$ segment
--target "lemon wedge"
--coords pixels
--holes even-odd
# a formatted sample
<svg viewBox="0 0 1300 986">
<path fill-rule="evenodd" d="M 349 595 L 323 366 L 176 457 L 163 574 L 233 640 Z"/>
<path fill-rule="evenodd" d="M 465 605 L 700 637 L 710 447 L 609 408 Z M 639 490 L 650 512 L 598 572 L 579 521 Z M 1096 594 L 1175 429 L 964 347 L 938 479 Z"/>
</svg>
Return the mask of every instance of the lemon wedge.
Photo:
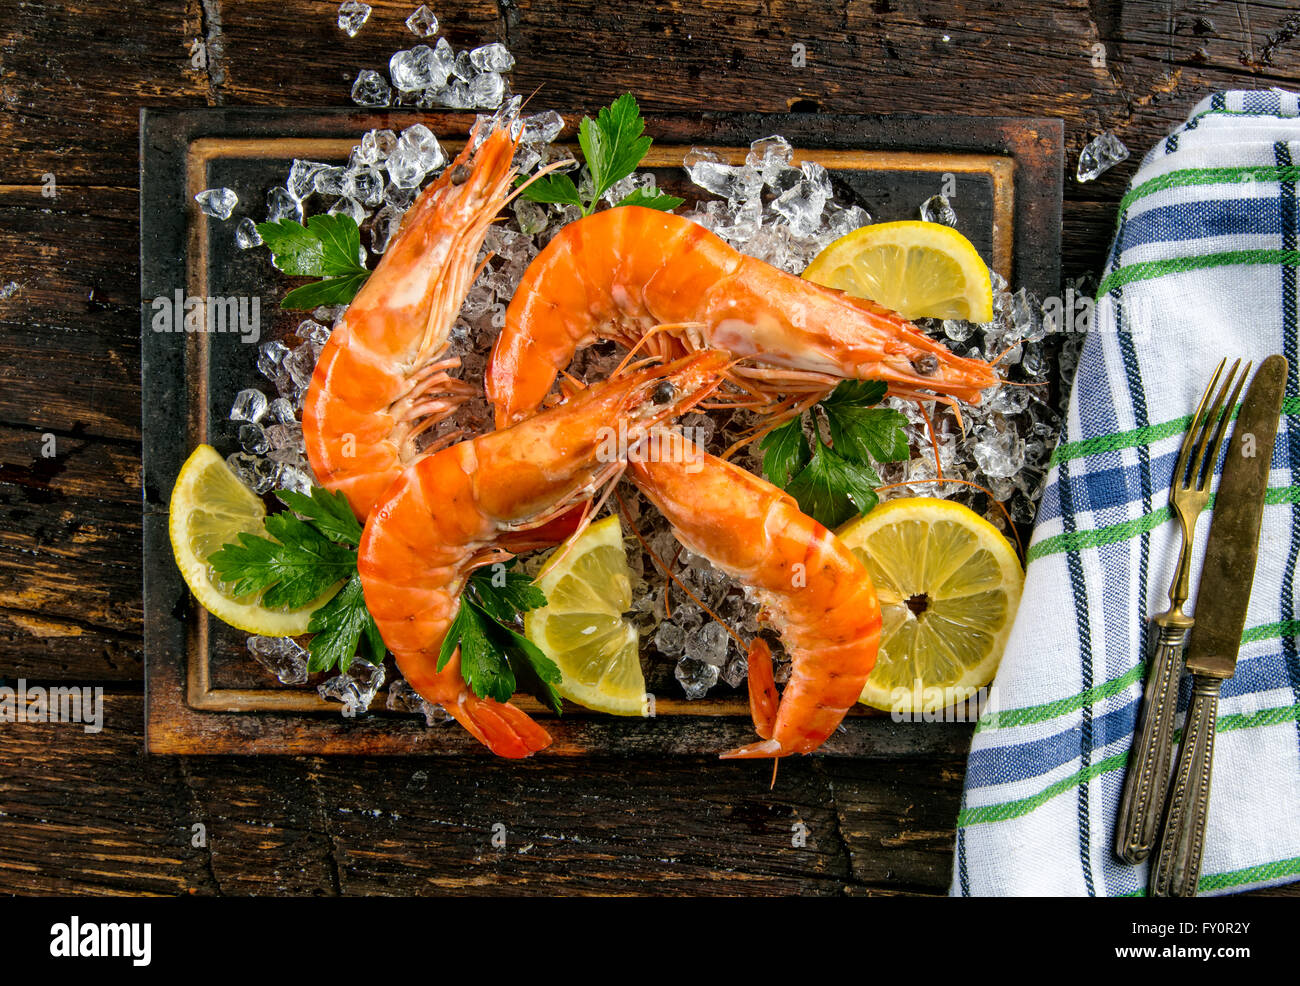
<svg viewBox="0 0 1300 986">
<path fill-rule="evenodd" d="M 525 635 L 559 666 L 563 681 L 556 687 L 561 695 L 587 708 L 616 715 L 645 716 L 650 712 L 640 660 L 638 631 L 622 614 L 632 607 L 632 580 L 617 514 L 589 526 L 573 544 L 560 546 L 547 560 L 535 581 L 546 595 L 547 605 L 525 613 Z"/>
<path fill-rule="evenodd" d="M 292 636 L 306 633 L 311 614 L 337 591 L 336 587 L 305 606 L 286 610 L 262 607 L 259 593 L 236 598 L 228 585 L 220 581 L 206 560 L 224 544 L 235 542 L 242 531 L 264 537 L 265 508 L 260 498 L 246 488 L 214 448 L 202 443 L 182 466 L 173 490 L 169 510 L 169 532 L 175 558 L 185 582 L 199 602 L 213 615 L 242 631 L 267 636 Z"/>
<path fill-rule="evenodd" d="M 865 563 L 874 581 L 882 610 L 883 626 L 879 656 L 859 700 L 875 708 L 906 714 L 940 711 L 966 699 L 992 680 L 1002 656 L 1021 595 L 1024 575 L 1014 549 L 992 524 L 960 504 L 936 498 L 904 498 L 886 502 L 841 530 L 838 536 Z"/>
<path fill-rule="evenodd" d="M 864 226 L 832 242 L 817 255 L 802 275 L 805 279 L 875 301 L 911 319 L 924 317 L 967 320 L 981 324 L 993 320 L 991 279 L 988 268 L 970 241 L 956 230 L 940 224 L 917 221 L 901 221 Z"/>
</svg>

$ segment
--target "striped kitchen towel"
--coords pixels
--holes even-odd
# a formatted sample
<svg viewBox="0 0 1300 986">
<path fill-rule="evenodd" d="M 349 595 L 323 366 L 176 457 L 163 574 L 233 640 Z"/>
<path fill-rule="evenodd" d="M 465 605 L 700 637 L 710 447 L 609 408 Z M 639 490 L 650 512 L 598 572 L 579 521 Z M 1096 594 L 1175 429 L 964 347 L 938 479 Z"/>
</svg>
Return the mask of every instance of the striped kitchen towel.
<svg viewBox="0 0 1300 986">
<path fill-rule="evenodd" d="M 1114 857 L 1115 823 L 1141 695 L 1149 617 L 1164 610 L 1180 540 L 1168 506 L 1173 465 L 1190 416 L 1219 359 L 1284 354 L 1291 364 L 1263 520 L 1260 553 L 1236 675 L 1223 688 L 1200 893 L 1228 893 L 1300 879 L 1300 633 L 1295 590 L 1300 543 L 1300 491 L 1292 474 L 1300 455 L 1296 284 L 1300 258 L 1300 113 L 1296 95 L 1275 90 L 1215 93 L 1146 156 L 1121 203 L 1115 237 L 1098 290 L 1094 321 L 1083 347 L 1061 444 L 1056 449 L 1030 546 L 1024 596 L 987 711 L 973 739 L 958 824 L 952 895 L 1144 895 L 1148 865 L 1128 866 Z M 1210 523 L 1202 517 L 1192 569 L 1198 573 Z"/>
</svg>

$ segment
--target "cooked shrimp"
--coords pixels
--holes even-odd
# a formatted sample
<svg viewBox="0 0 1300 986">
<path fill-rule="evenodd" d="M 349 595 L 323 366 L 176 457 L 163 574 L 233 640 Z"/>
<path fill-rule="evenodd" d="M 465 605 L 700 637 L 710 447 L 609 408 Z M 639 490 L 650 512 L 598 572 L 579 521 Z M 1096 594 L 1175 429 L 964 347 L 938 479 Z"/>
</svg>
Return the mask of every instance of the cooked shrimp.
<svg viewBox="0 0 1300 986">
<path fill-rule="evenodd" d="M 318 482 L 326 488 L 344 492 L 357 515 L 363 519 L 404 467 L 417 455 L 416 438 L 476 393 L 474 385 L 450 375 L 460 362 L 445 355 L 451 328 L 477 272 L 476 260 L 491 222 L 510 196 L 515 146 L 508 127 L 495 130 L 473 151 L 474 139 L 408 209 L 390 245 L 323 348 L 307 393 L 302 418 L 307 455 Z"/>
<path fill-rule="evenodd" d="M 475 568 L 508 558 L 514 553 L 557 542 L 554 526 L 621 473 L 629 456 L 656 425 L 688 410 L 715 390 L 729 357 L 712 351 L 666 365 L 638 369 L 577 392 L 562 404 L 513 427 L 468 440 L 420 458 L 402 472 L 368 519 L 359 549 L 358 566 L 367 606 L 406 680 L 428 700 L 442 705 L 479 740 L 503 757 L 524 757 L 549 744 L 550 736 L 518 708 L 474 695 L 459 671 L 459 652 L 440 672 L 437 668 L 441 645 L 457 613 L 465 581 Z"/>
<path fill-rule="evenodd" d="M 998 383 L 994 370 L 982 361 L 959 358 L 896 313 L 871 302 L 802 279 L 740 253 L 707 229 L 683 217 L 642 207 L 629 206 L 602 211 L 566 226 L 530 264 L 508 308 L 505 325 L 494 347 L 486 376 L 487 394 L 494 405 L 498 428 L 519 420 L 539 406 L 577 349 L 606 337 L 666 357 L 705 347 L 723 350 L 760 365 L 733 369 L 745 389 L 774 403 L 775 394 L 827 391 L 842 379 L 883 379 L 895 396 L 977 403 L 982 389 Z"/>
<path fill-rule="evenodd" d="M 749 651 L 751 712 L 762 741 L 721 755 L 725 758 L 777 757 L 814 751 L 828 738 L 858 699 L 876 660 L 883 618 L 873 584 L 865 566 L 832 532 L 801 512 L 794 499 L 767 481 L 684 442 L 690 469 L 678 462 L 633 460 L 628 474 L 669 521 L 678 540 L 691 551 L 704 557 L 752 590 L 762 607 L 760 618 L 778 630 L 792 662 L 791 676 L 777 705 L 770 651 L 760 638 Z"/>
</svg>

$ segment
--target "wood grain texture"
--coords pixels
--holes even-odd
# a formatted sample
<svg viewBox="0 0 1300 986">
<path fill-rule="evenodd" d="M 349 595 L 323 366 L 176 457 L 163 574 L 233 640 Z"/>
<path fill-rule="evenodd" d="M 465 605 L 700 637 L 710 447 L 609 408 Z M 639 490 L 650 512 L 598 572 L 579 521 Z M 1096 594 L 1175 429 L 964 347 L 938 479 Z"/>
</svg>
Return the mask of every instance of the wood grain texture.
<svg viewBox="0 0 1300 986">
<path fill-rule="evenodd" d="M 0 1 L 0 286 L 19 285 L 0 305 L 0 677 L 110 683 L 109 727 L 96 737 L 69 726 L 0 726 L 0 893 L 454 893 L 458 892 L 935 893 L 945 889 L 963 765 L 942 751 L 901 764 L 825 760 L 785 765 L 773 795 L 761 770 L 656 756 L 514 766 L 466 760 L 145 758 L 141 753 L 139 512 L 139 379 L 136 113 L 141 106 L 343 106 L 357 68 L 383 68 L 391 51 L 413 43 L 402 22 L 416 2 L 375 2 L 371 21 L 351 40 L 333 26 L 336 3 L 292 0 L 89 3 Z M 823 5 L 764 0 L 618 5 L 597 0 L 479 3 L 444 0 L 433 6 L 455 45 L 505 40 L 520 59 L 513 84 L 540 102 L 590 110 L 629 89 L 649 108 L 848 112 L 962 112 L 1063 117 L 1069 161 L 1098 130 L 1112 128 L 1138 156 L 1211 88 L 1300 84 L 1300 30 L 1292 4 L 1279 1 L 1072 0 L 1032 7 L 987 0 L 841 0 Z M 1062 266 L 1067 277 L 1098 269 L 1133 161 L 1083 187 L 1067 177 Z M 805 852 L 788 845 L 795 819 L 811 830 Z M 40 437 L 50 433 L 62 451 L 52 462 L 40 456 Z M 193 823 L 209 825 L 208 849 L 189 845 Z M 490 847 L 490 824 L 506 825 L 505 850 Z M 206 42 L 207 66 L 191 66 L 193 40 Z M 807 67 L 791 65 L 792 44 L 807 46 Z M 44 174 L 56 176 L 55 199 L 40 195 Z"/>
</svg>

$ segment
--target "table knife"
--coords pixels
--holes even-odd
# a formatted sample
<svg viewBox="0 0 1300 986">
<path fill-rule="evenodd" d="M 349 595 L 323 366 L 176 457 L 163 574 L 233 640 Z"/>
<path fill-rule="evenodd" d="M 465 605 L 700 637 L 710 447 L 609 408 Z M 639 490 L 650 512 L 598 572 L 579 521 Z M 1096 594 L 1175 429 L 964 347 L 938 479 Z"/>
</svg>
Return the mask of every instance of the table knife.
<svg viewBox="0 0 1300 986">
<path fill-rule="evenodd" d="M 1150 890 L 1152 896 L 1195 896 L 1199 879 L 1209 799 L 1218 701 L 1222 682 L 1234 675 L 1257 559 L 1260 525 L 1288 366 L 1283 356 L 1271 356 L 1262 363 L 1246 394 L 1229 445 L 1215 501 L 1194 616 L 1195 622 L 1185 656 L 1185 669 L 1193 674 L 1192 698 L 1185 721 L 1180 749 L 1168 800 L 1162 836 L 1152 872 Z"/>
</svg>

